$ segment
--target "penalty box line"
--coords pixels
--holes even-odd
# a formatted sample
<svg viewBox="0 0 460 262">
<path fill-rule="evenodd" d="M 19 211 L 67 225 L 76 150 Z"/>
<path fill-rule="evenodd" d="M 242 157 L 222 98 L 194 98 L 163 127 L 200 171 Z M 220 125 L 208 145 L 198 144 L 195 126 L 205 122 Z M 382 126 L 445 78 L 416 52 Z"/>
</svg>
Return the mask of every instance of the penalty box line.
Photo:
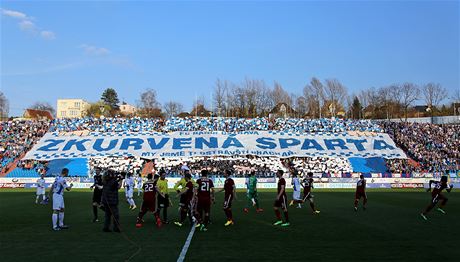
<svg viewBox="0 0 460 262">
<path fill-rule="evenodd" d="M 192 226 L 192 228 L 186 240 L 179 256 L 177 260 L 177 262 L 183 262 L 185 258 L 187 251 L 189 247 L 195 231 L 195 222 Z"/>
</svg>

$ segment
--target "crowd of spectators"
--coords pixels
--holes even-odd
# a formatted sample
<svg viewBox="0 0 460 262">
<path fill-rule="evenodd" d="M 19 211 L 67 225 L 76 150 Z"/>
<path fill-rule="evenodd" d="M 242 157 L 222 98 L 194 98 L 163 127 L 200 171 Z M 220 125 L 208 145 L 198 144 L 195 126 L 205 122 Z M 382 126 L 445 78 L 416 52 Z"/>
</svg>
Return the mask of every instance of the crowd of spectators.
<svg viewBox="0 0 460 262">
<path fill-rule="evenodd" d="M 66 132 L 79 131 L 110 132 L 132 132 L 155 131 L 162 132 L 185 131 L 224 131 L 231 132 L 257 130 L 273 130 L 304 133 L 325 132 L 339 133 L 348 131 L 371 132 L 383 132 L 388 133 L 410 158 L 409 160 L 396 159 L 387 161 L 388 171 L 394 173 L 429 172 L 440 172 L 460 170 L 460 125 L 439 125 L 397 122 L 379 122 L 365 120 L 276 118 L 278 119 L 260 118 L 247 119 L 241 118 L 178 118 L 174 117 L 165 120 L 153 118 L 141 118 L 137 117 L 127 118 L 94 118 L 58 119 L 51 121 L 6 121 L 0 123 L 0 156 L 1 172 L 5 173 L 12 162 L 21 157 L 32 147 L 34 143 L 48 131 Z M 155 162 L 156 168 L 164 168 L 171 175 L 177 174 L 184 162 L 193 170 L 208 168 L 211 173 L 226 169 L 232 169 L 238 176 L 242 176 L 253 170 L 261 176 L 268 176 L 274 171 L 287 165 L 294 166 L 301 170 L 307 170 L 317 173 L 343 173 L 352 172 L 352 168 L 348 159 L 334 158 L 290 158 L 288 164 L 277 158 L 261 158 L 248 156 L 228 158 L 219 157 L 196 159 L 165 159 Z M 119 169 L 115 171 L 140 172 L 144 164 L 142 160 L 129 158 L 112 158 L 91 158 L 90 165 L 104 168 Z M 17 162 L 18 167 L 26 169 L 42 168 L 37 166 L 35 162 Z"/>
<path fill-rule="evenodd" d="M 352 131 L 381 132 L 382 130 L 378 124 L 369 120 L 329 119 L 324 118 L 320 119 L 282 118 L 278 118 L 271 120 L 265 117 L 255 118 L 250 118 L 188 117 L 183 118 L 173 117 L 166 120 L 155 118 L 141 118 L 137 117 L 127 118 L 87 118 L 67 119 L 59 119 L 53 120 L 50 131 L 64 132 L 81 131 L 86 130 L 100 132 L 132 132 L 153 131 L 162 132 L 185 131 L 221 131 L 232 132 L 258 130 L 261 131 L 274 130 L 290 132 L 308 133 L 323 132 L 341 132 Z"/>
<path fill-rule="evenodd" d="M 408 161 L 390 161 L 392 167 L 396 166 L 398 168 L 410 171 L 425 172 L 442 172 L 460 170 L 460 125 L 437 125 L 421 123 L 395 122 L 386 122 L 382 124 L 386 133 L 390 135 L 397 145 L 403 149 L 408 155 L 408 156 L 417 163 L 413 164 Z"/>
<path fill-rule="evenodd" d="M 1 172 L 7 172 L 14 160 L 23 156 L 33 145 L 40 138 L 48 131 L 50 124 L 48 121 L 5 121 L 0 123 L 0 154 Z"/>
</svg>

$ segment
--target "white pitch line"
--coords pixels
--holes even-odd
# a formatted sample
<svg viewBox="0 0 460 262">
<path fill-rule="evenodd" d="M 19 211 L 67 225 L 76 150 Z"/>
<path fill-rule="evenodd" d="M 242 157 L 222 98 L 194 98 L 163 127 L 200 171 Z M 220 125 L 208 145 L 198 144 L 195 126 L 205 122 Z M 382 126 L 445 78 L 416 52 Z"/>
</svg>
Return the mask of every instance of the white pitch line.
<svg viewBox="0 0 460 262">
<path fill-rule="evenodd" d="M 187 251 L 189 247 L 195 231 L 195 222 L 192 226 L 192 228 L 188 236 L 180 254 L 177 260 L 177 262 L 183 262 L 186 255 Z"/>
</svg>

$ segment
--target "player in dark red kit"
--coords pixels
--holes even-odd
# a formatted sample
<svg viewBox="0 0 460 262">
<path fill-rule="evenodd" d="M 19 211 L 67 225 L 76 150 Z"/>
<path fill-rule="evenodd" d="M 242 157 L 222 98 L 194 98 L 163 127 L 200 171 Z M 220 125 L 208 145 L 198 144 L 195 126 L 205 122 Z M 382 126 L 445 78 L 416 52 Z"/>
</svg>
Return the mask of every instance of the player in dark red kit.
<svg viewBox="0 0 460 262">
<path fill-rule="evenodd" d="M 315 198 L 314 197 L 311 190 L 312 190 L 314 181 L 313 178 L 313 173 L 308 171 L 307 176 L 303 181 L 302 184 L 304 191 L 304 195 L 302 200 L 304 204 L 307 200 L 308 201 L 312 210 L 313 214 L 318 214 L 321 212 L 320 211 L 316 209 L 313 198 Z"/>
<path fill-rule="evenodd" d="M 211 206 L 211 202 L 214 202 L 214 188 L 213 181 L 207 177 L 209 171 L 205 170 L 201 170 L 201 177 L 196 181 L 197 185 L 197 196 L 196 217 L 199 223 L 195 226 L 200 228 L 200 231 L 207 231 L 207 226 L 209 222 L 209 218 Z"/>
<path fill-rule="evenodd" d="M 182 227 L 185 220 L 187 216 L 188 213 L 190 221 L 190 222 L 193 226 L 193 218 L 192 220 L 193 215 L 191 211 L 193 210 L 193 200 L 195 196 L 196 192 L 193 182 L 192 182 L 190 173 L 186 173 L 184 177 L 185 181 L 186 181 L 185 186 L 183 190 L 179 192 L 180 200 L 181 198 L 180 213 L 180 221 L 175 222 L 174 224 L 180 227 Z"/>
<path fill-rule="evenodd" d="M 142 227 L 143 220 L 143 216 L 149 211 L 153 213 L 156 219 L 157 227 L 161 227 L 162 223 L 158 213 L 156 209 L 157 193 L 160 194 L 158 188 L 156 184 L 158 179 L 158 177 L 156 174 L 154 179 L 152 179 L 152 174 L 148 174 L 147 177 L 148 180 L 144 183 L 143 188 L 143 200 L 140 211 L 138 215 L 136 223 L 136 227 L 138 228 Z"/>
<path fill-rule="evenodd" d="M 217 192 L 221 192 L 224 191 L 225 193 L 223 207 L 223 209 L 227 218 L 227 222 L 223 225 L 227 227 L 227 226 L 234 225 L 232 212 L 231 208 L 233 199 L 236 199 L 236 189 L 234 181 L 231 177 L 230 179 L 231 173 L 228 169 L 224 171 L 224 176 L 226 179 L 224 183 L 224 188 L 223 188 Z"/>
<path fill-rule="evenodd" d="M 365 180 L 363 175 L 360 175 L 360 179 L 357 182 L 356 190 L 355 194 L 354 209 L 357 213 L 358 209 L 358 205 L 361 198 L 363 198 L 363 210 L 366 210 L 367 200 L 367 195 L 365 191 L 366 187 L 366 180 Z"/>
<path fill-rule="evenodd" d="M 436 181 L 432 180 L 429 181 L 429 189 L 426 191 L 430 192 L 432 184 L 434 184 L 434 187 L 432 193 L 432 201 L 427 207 L 421 214 L 422 218 L 425 220 L 427 220 L 426 214 L 432 210 L 436 205 L 440 200 L 442 202 L 437 210 L 445 215 L 446 213 L 443 208 L 446 204 L 448 200 L 449 199 L 442 194 L 442 190 L 446 189 L 447 192 L 450 193 L 453 187 L 453 185 L 447 185 L 448 180 L 447 176 L 442 176 L 440 181 Z"/>
<path fill-rule="evenodd" d="M 280 224 L 283 228 L 290 225 L 288 216 L 287 203 L 287 198 L 285 188 L 286 190 L 286 182 L 284 178 L 283 177 L 284 172 L 282 170 L 278 170 L 276 174 L 279 180 L 278 179 L 277 190 L 277 197 L 274 203 L 274 209 L 277 220 L 274 224 L 275 226 Z M 279 208 L 283 209 L 285 221 L 283 222 Z"/>
</svg>

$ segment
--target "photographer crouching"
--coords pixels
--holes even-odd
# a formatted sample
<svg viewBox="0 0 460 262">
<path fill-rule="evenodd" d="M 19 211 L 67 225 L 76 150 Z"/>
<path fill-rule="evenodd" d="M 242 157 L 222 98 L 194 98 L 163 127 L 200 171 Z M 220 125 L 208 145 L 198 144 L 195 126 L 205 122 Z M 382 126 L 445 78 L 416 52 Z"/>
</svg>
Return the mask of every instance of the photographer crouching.
<svg viewBox="0 0 460 262">
<path fill-rule="evenodd" d="M 115 232 L 120 232 L 119 223 L 119 214 L 118 205 L 119 201 L 118 196 L 118 191 L 122 185 L 122 178 L 113 171 L 109 169 L 104 175 L 102 180 L 103 184 L 102 195 L 102 205 L 105 212 L 105 218 L 103 232 L 113 232 L 110 229 L 111 221 L 113 218 L 113 231 Z"/>
</svg>

